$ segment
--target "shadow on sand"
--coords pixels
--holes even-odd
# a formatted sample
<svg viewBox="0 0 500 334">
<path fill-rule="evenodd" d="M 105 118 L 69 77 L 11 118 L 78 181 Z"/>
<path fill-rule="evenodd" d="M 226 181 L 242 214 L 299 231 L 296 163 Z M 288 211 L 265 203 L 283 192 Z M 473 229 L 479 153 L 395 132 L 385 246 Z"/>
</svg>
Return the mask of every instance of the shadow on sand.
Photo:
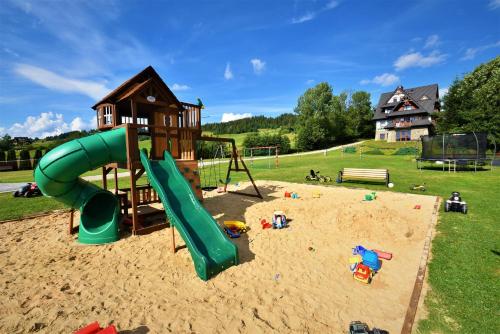
<svg viewBox="0 0 500 334">
<path fill-rule="evenodd" d="M 271 194 L 283 190 L 280 186 L 268 186 L 260 186 L 259 190 L 262 195 L 263 199 L 232 193 L 225 193 L 217 196 L 204 199 L 203 204 L 218 221 L 222 225 L 225 220 L 236 220 L 245 222 L 245 212 L 249 207 L 258 203 L 271 201 L 277 198 L 269 195 Z M 239 238 L 231 239 L 237 246 L 239 252 L 240 264 L 251 261 L 255 258 L 255 254 L 250 251 L 250 244 L 252 240 L 248 238 L 248 234 L 243 232 Z M 237 192 L 252 193 L 254 188 L 250 185 L 243 187 L 238 188 Z M 232 203 L 229 205 L 224 205 L 224 210 L 222 207 L 221 202 Z M 259 228 L 258 226 L 253 228 Z"/>
</svg>

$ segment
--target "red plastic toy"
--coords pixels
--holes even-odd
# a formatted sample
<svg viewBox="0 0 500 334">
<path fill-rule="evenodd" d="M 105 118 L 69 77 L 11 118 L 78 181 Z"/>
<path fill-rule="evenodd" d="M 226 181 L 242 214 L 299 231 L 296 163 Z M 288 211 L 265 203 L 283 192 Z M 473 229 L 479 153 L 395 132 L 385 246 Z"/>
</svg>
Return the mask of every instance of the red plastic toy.
<svg viewBox="0 0 500 334">
<path fill-rule="evenodd" d="M 284 197 L 286 198 L 290 198 L 291 197 L 291 193 L 286 191 L 285 190 Z"/>
<path fill-rule="evenodd" d="M 373 251 L 377 254 L 378 257 L 387 260 L 391 260 L 392 258 L 392 253 L 386 252 L 379 250 L 374 249 Z"/>
<path fill-rule="evenodd" d="M 101 328 L 98 322 L 96 321 L 82 328 L 75 332 L 73 333 L 76 334 L 118 334 L 118 333 L 114 325 L 111 325 L 105 328 Z"/>
<path fill-rule="evenodd" d="M 360 263 L 358 263 L 354 271 L 353 275 L 354 279 L 355 279 L 361 282 L 368 284 L 370 283 L 373 276 L 373 273 L 369 267 Z"/>
<path fill-rule="evenodd" d="M 272 228 L 272 224 L 268 223 L 266 220 L 267 219 L 262 219 L 261 221 L 262 229 L 265 229 Z"/>
</svg>

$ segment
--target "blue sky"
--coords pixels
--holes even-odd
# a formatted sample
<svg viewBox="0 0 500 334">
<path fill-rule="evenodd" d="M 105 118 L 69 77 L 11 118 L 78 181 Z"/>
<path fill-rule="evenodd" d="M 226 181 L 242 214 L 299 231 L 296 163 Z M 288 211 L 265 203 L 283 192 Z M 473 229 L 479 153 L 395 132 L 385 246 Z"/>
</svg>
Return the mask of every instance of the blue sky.
<svg viewBox="0 0 500 334">
<path fill-rule="evenodd" d="M 94 113 L 89 106 L 125 80 L 149 65 L 153 66 L 181 100 L 193 103 L 199 96 L 206 106 L 203 122 L 215 122 L 250 115 L 277 115 L 292 111 L 299 97 L 307 88 L 326 80 L 333 86 L 334 92 L 364 90 L 370 92 L 375 103 L 382 92 L 392 90 L 400 83 L 407 87 L 436 83 L 444 90 L 457 77 L 500 54 L 500 0 L 454 1 L 371 1 L 367 0 L 309 1 L 73 1 L 18 1 L 2 0 L 0 10 L 0 134 L 45 136 L 76 129 L 86 129 L 95 127 Z"/>
</svg>

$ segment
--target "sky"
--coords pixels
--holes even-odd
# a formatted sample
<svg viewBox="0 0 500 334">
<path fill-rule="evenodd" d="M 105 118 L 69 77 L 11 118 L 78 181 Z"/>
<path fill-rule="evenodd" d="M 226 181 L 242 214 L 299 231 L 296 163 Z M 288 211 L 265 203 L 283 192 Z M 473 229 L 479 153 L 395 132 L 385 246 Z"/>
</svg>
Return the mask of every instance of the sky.
<svg viewBox="0 0 500 334">
<path fill-rule="evenodd" d="M 151 64 L 181 101 L 196 103 L 196 98 L 201 98 L 206 107 L 203 111 L 203 123 L 225 121 L 256 115 L 274 116 L 293 111 L 301 94 L 324 80 L 332 85 L 334 92 L 365 90 L 371 93 L 373 103 L 377 102 L 381 93 L 394 90 L 398 84 L 409 87 L 438 83 L 442 95 L 454 80 L 500 54 L 500 0 L 460 1 L 456 0 L 386 1 L 363 0 L 289 1 L 221 1 L 141 1 L 137 0 L 105 1 L 32 1 L 0 0 L 0 135 L 43 137 L 73 130 L 91 129 L 96 126 L 93 104 L 124 81 Z"/>
</svg>

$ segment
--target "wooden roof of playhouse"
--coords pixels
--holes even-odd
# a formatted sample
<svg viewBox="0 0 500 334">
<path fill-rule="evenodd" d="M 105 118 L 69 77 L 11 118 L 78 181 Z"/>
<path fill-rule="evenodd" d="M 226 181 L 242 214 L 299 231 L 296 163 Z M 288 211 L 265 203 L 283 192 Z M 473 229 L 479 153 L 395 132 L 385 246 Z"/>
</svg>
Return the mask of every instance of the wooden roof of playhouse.
<svg viewBox="0 0 500 334">
<path fill-rule="evenodd" d="M 106 104 L 116 104 L 129 98 L 134 98 L 140 101 L 151 102 L 147 100 L 148 96 L 155 96 L 155 104 L 180 110 L 184 109 L 181 103 L 157 73 L 152 66 L 148 66 L 143 70 L 123 83 L 95 104 L 92 109 L 96 110 L 99 105 Z"/>
</svg>

